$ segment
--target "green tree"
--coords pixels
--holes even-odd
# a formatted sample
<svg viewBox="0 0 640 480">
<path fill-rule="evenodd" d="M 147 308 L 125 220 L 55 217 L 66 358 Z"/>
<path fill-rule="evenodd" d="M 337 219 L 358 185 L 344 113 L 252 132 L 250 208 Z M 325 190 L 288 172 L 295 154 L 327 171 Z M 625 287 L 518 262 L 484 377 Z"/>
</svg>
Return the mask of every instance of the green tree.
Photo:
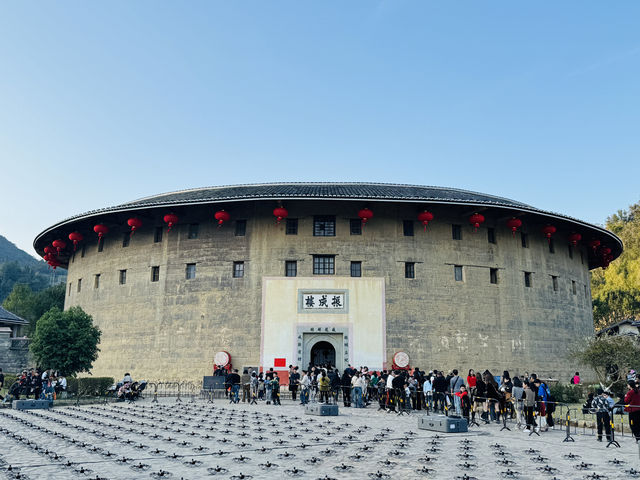
<svg viewBox="0 0 640 480">
<path fill-rule="evenodd" d="M 38 292 L 34 292 L 28 284 L 16 284 L 9 295 L 2 304 L 4 308 L 30 322 L 25 334 L 28 336 L 35 332 L 37 321 L 42 315 L 53 307 L 57 307 L 62 310 L 64 306 L 65 288 L 65 284 L 59 284 Z"/>
<path fill-rule="evenodd" d="M 42 316 L 38 322 L 30 347 L 36 361 L 39 366 L 56 370 L 70 376 L 83 372 L 89 372 L 99 352 L 98 346 L 101 334 L 100 329 L 93 325 L 92 317 L 86 313 L 79 307 L 72 307 L 65 312 L 54 306 Z"/>
<path fill-rule="evenodd" d="M 640 369 L 640 345 L 636 339 L 628 336 L 605 336 L 601 337 L 591 337 L 573 346 L 570 352 L 569 356 L 580 363 L 591 368 L 596 374 L 600 383 L 605 386 L 611 385 L 615 392 L 622 391 L 626 378 L 626 372 L 630 369 Z"/>
<path fill-rule="evenodd" d="M 630 206 L 628 211 L 621 210 L 607 218 L 606 228 L 620 237 L 624 244 L 624 250 L 621 256 L 613 262 L 606 270 L 598 269 L 593 272 L 591 281 L 594 321 L 597 330 L 625 319 L 631 318 L 640 319 L 640 202 Z"/>
</svg>

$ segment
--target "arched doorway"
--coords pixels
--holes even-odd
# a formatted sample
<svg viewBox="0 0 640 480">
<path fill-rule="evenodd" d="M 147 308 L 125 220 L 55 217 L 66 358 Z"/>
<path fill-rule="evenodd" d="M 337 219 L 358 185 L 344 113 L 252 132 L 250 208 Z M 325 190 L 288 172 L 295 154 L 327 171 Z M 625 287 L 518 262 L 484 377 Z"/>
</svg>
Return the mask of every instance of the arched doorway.
<svg viewBox="0 0 640 480">
<path fill-rule="evenodd" d="M 320 341 L 315 343 L 311 349 L 310 358 L 311 365 L 322 365 L 329 364 L 335 367 L 336 365 L 336 352 L 334 346 L 330 343 L 326 341 Z"/>
</svg>

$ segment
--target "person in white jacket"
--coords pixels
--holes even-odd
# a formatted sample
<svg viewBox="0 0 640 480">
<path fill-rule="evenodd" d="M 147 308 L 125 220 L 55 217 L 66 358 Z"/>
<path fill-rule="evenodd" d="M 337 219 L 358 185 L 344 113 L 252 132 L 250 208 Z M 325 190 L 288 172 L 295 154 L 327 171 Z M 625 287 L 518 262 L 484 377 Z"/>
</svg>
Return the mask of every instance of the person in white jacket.
<svg viewBox="0 0 640 480">
<path fill-rule="evenodd" d="M 431 377 L 427 377 L 423 384 L 423 391 L 425 404 L 427 408 L 432 409 L 433 405 L 433 385 L 431 379 Z"/>
<path fill-rule="evenodd" d="M 309 395 L 311 383 L 311 380 L 307 372 L 303 370 L 303 375 L 300 381 L 301 391 L 300 397 L 301 405 L 306 405 L 309 401 Z"/>
</svg>

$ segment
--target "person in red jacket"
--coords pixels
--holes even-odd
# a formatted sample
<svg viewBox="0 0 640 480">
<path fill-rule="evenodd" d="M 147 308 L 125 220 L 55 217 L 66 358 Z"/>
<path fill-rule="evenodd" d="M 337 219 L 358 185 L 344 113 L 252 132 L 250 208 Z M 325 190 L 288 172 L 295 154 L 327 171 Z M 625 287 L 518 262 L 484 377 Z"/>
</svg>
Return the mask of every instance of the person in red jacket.
<svg viewBox="0 0 640 480">
<path fill-rule="evenodd" d="M 632 432 L 637 442 L 640 441 L 640 391 L 637 384 L 634 382 L 628 382 L 628 390 L 624 399 L 625 409 L 629 414 L 629 421 Z"/>
</svg>

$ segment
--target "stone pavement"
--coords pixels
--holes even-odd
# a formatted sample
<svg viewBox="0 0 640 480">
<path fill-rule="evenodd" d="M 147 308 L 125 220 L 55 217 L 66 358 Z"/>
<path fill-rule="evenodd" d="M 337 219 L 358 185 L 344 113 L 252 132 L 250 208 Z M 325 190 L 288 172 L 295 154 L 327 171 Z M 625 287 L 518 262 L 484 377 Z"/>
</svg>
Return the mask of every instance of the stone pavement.
<svg viewBox="0 0 640 480">
<path fill-rule="evenodd" d="M 417 413 L 400 416 L 375 410 L 342 408 L 340 417 L 317 417 L 304 415 L 302 407 L 288 402 L 281 406 L 230 404 L 220 400 L 212 404 L 204 401 L 176 403 L 175 399 L 164 399 L 155 404 L 146 398 L 133 404 L 121 403 L 31 411 L 0 410 L 0 479 L 56 478 L 113 479 L 145 478 L 198 479 L 202 478 L 245 479 L 301 478 L 306 479 L 393 479 L 397 478 L 480 479 L 512 478 L 521 479 L 615 479 L 640 477 L 639 447 L 628 435 L 620 439 L 621 448 L 607 448 L 589 435 L 574 435 L 575 442 L 564 443 L 565 432 L 551 431 L 532 436 L 520 431 L 500 431 L 501 424 L 473 427 L 465 434 L 444 434 L 417 429 Z"/>
</svg>

